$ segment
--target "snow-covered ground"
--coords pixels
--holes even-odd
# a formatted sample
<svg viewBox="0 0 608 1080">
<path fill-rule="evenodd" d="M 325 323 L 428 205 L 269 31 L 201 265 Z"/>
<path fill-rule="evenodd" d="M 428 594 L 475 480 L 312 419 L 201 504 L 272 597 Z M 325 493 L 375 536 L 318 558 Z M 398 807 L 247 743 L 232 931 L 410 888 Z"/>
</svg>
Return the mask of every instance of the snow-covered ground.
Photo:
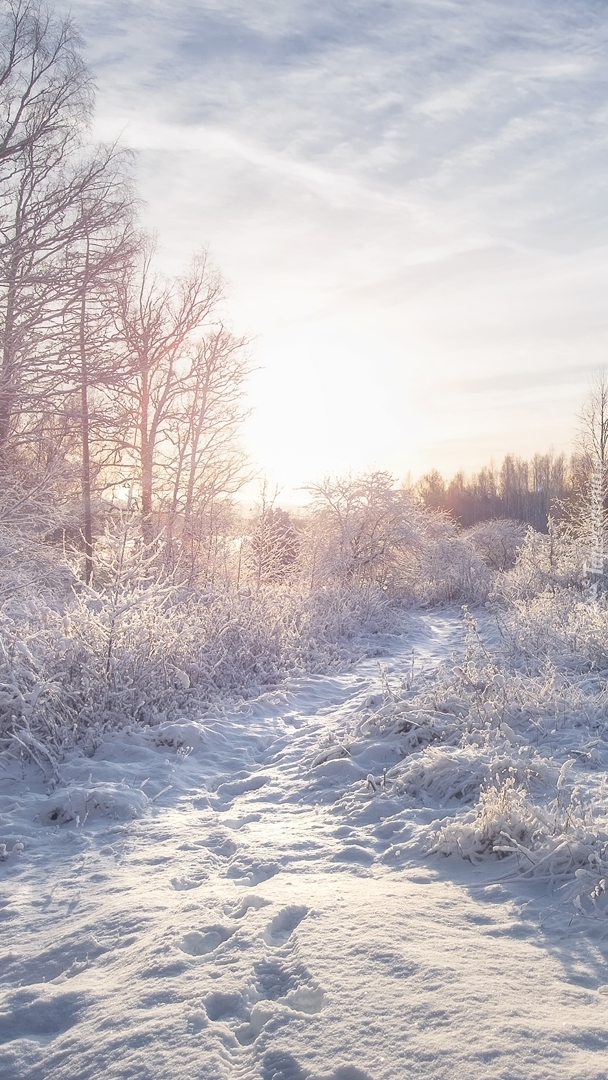
<svg viewBox="0 0 608 1080">
<path fill-rule="evenodd" d="M 543 879 L 523 880 L 510 857 L 473 863 L 429 851 L 431 831 L 463 808 L 445 805 L 430 786 L 416 799 L 402 773 L 407 733 L 370 720 L 384 708 L 394 679 L 405 693 L 441 660 L 463 650 L 463 621 L 450 613 L 410 615 L 404 636 L 393 639 L 385 658 L 364 661 L 348 674 L 309 677 L 214 717 L 116 733 L 97 746 L 92 756 L 74 754 L 43 782 L 34 765 L 11 761 L 0 776 L 0 842 L 6 846 L 0 869 L 0 1075 L 8 1080 L 183 1080 L 491 1080 L 604 1079 L 608 1070 L 608 923 L 563 904 Z M 499 736 L 521 750 L 512 722 Z"/>
</svg>

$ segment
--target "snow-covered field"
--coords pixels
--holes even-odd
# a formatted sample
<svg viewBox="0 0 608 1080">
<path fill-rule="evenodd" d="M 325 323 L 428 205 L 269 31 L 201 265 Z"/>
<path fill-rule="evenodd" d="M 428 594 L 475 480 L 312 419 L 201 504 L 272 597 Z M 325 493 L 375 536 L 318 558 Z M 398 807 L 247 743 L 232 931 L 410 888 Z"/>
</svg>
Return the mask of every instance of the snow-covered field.
<svg viewBox="0 0 608 1080">
<path fill-rule="evenodd" d="M 522 1080 L 605 1077 L 608 1069 L 608 963 L 603 898 L 605 780 L 608 745 L 596 716 L 577 721 L 575 708 L 550 722 L 522 699 L 496 713 L 501 674 L 476 681 L 453 655 L 466 652 L 465 625 L 460 614 L 410 614 L 404 634 L 389 641 L 386 655 L 340 675 L 306 677 L 244 705 L 206 717 L 107 735 L 90 757 L 76 752 L 43 780 L 36 766 L 11 760 L 0 777 L 0 925 L 0 1075 L 8 1080 L 178 1080 L 406 1080 Z M 476 710 L 446 700 L 447 688 L 460 680 Z"/>
</svg>

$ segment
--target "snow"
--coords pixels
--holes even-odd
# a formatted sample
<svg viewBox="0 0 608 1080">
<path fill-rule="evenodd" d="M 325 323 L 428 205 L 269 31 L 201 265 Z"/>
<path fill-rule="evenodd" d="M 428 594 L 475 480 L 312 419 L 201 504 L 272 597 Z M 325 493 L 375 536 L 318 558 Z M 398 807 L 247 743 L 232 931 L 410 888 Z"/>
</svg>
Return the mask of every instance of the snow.
<svg viewBox="0 0 608 1080">
<path fill-rule="evenodd" d="M 166 1080 L 405 1080 L 550 1080 L 605 1077 L 608 1046 L 608 961 L 599 892 L 605 745 L 602 731 L 555 720 L 552 728 L 528 709 L 486 727 L 461 718 L 467 626 L 458 613 L 408 615 L 405 633 L 390 640 L 386 655 L 341 674 L 309 676 L 215 715 L 119 731 L 100 740 L 89 757 L 76 751 L 44 778 L 34 764 L 12 759 L 0 777 L 0 923 L 0 1074 L 8 1080 Z M 552 784 L 570 815 L 584 797 L 595 807 L 593 822 L 571 840 L 597 854 L 597 865 L 585 855 L 548 881 L 539 862 L 565 841 L 542 799 Z M 524 823 L 536 815 L 520 846 L 544 844 L 533 874 L 517 850 L 498 860 L 487 836 L 499 812 L 507 830 L 516 810 Z M 529 798 L 505 782 L 519 771 L 531 778 Z M 503 769 L 500 809 L 487 782 Z M 542 735 L 533 747 L 523 737 L 531 716 Z M 472 861 L 457 853 L 468 836 Z M 450 676 L 437 679 L 442 660 Z"/>
</svg>

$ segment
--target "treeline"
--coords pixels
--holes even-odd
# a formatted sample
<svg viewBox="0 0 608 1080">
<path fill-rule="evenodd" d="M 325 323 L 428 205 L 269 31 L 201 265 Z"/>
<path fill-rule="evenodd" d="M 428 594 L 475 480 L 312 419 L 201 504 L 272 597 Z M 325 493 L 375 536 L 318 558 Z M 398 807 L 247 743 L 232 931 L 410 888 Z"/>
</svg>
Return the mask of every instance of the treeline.
<svg viewBox="0 0 608 1080">
<path fill-rule="evenodd" d="M 414 490 L 428 508 L 447 512 L 465 529 L 487 520 L 508 519 L 529 525 L 539 532 L 547 532 L 549 517 L 560 519 L 563 514 L 563 508 L 587 486 L 589 473 L 588 463 L 581 453 L 570 455 L 549 453 L 536 454 L 530 461 L 508 453 L 499 468 L 489 465 L 467 477 L 461 470 L 449 482 L 436 470 L 429 471 L 416 484 Z"/>
</svg>

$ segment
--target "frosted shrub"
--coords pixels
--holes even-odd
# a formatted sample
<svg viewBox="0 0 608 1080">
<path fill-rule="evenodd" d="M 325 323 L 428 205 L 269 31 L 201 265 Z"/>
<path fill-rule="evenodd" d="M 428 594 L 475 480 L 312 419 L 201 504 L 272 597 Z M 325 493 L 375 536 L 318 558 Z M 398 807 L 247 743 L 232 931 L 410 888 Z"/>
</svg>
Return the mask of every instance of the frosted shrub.
<svg viewBox="0 0 608 1080">
<path fill-rule="evenodd" d="M 445 854 L 457 854 L 476 864 L 489 855 L 503 856 L 520 852 L 528 858 L 528 867 L 534 866 L 531 848 L 535 848 L 547 830 L 547 818 L 539 808 L 535 808 L 523 792 L 515 787 L 513 779 L 509 778 L 500 786 L 489 786 L 482 791 L 475 811 L 464 821 L 446 823 L 432 836 L 430 851 Z"/>
<path fill-rule="evenodd" d="M 603 913 L 608 909 L 605 893 L 605 876 L 608 872 L 608 822 L 604 821 L 602 827 L 587 821 L 584 810 L 572 794 L 564 800 L 562 796 L 563 768 L 557 780 L 555 797 L 541 806 L 532 801 L 528 793 L 516 787 L 512 778 L 500 785 L 487 787 L 482 793 L 477 808 L 462 820 L 445 822 L 431 837 L 430 852 L 448 855 L 456 854 L 476 864 L 491 855 L 498 858 L 513 857 L 520 874 L 545 881 L 553 886 L 574 882 L 575 887 L 567 890 L 567 899 L 578 898 L 576 906 L 582 909 L 583 901 Z"/>
<path fill-rule="evenodd" d="M 590 603 L 583 588 L 583 570 L 586 548 L 578 533 L 569 527 L 552 525 L 547 536 L 529 530 L 512 569 L 495 579 L 492 596 L 510 660 L 537 670 L 547 657 L 566 671 L 608 668 L 608 603 L 606 597 Z"/>
<path fill-rule="evenodd" d="M 32 594 L 66 589 L 75 578 L 66 563 L 58 539 L 65 528 L 74 526 L 73 515 L 61 499 L 61 488 L 68 480 L 59 469 L 50 468 L 40 474 L 29 468 L 14 466 L 9 476 L 0 474 L 0 604 L 15 598 L 21 603 Z"/>
<path fill-rule="evenodd" d="M 299 616 L 300 625 L 309 639 L 321 642 L 349 641 L 371 632 L 394 627 L 391 599 L 381 587 L 372 585 L 362 588 L 354 587 L 326 586 L 302 596 L 299 605 L 301 612 Z"/>
<path fill-rule="evenodd" d="M 378 585 L 389 588 L 393 583 L 396 564 L 401 554 L 417 547 L 424 532 L 428 515 L 414 501 L 409 493 L 395 488 L 393 478 L 385 471 L 331 479 L 310 489 L 314 501 L 304 550 L 308 551 L 312 564 L 310 570 L 311 585 L 358 586 Z"/>
<path fill-rule="evenodd" d="M 565 590 L 552 595 L 545 594 L 532 599 L 515 603 L 500 616 L 500 622 L 511 657 L 537 667 L 547 656 L 567 670 L 608 669 L 608 607 L 605 599 L 593 604 L 585 602 L 580 593 Z"/>
<path fill-rule="evenodd" d="M 487 598 L 492 584 L 493 574 L 467 539 L 459 536 L 453 526 L 447 524 L 442 528 L 430 529 L 427 539 L 417 551 L 407 578 L 413 599 L 426 606 L 447 603 L 483 603 Z"/>
<path fill-rule="evenodd" d="M 359 588 L 375 586 L 401 602 L 427 605 L 460 602 L 480 603 L 486 600 L 492 583 L 493 571 L 466 536 L 460 535 L 454 521 L 446 514 L 430 510 L 415 499 L 410 492 L 396 489 L 392 478 L 387 473 L 375 473 L 359 477 L 330 480 L 312 490 L 314 497 L 313 512 L 303 539 L 302 556 L 308 563 L 302 574 L 315 589 L 321 586 Z"/>
<path fill-rule="evenodd" d="M 416 843 L 422 842 L 429 854 L 456 856 L 474 862 L 509 859 L 509 873 L 540 879 L 560 889 L 561 898 L 594 917 L 608 913 L 605 883 L 608 878 L 608 824 L 604 768 L 608 707 L 608 672 L 581 668 L 580 656 L 569 666 L 558 648 L 555 657 L 536 655 L 533 664 L 525 655 L 503 648 L 503 638 L 496 640 L 488 613 L 480 624 L 465 610 L 465 647 L 463 656 L 451 658 L 427 674 L 413 670 L 399 678 L 383 675 L 379 696 L 364 703 L 339 742 L 347 753 L 359 754 L 364 740 L 373 746 L 381 739 L 391 740 L 399 760 L 387 770 L 383 795 L 407 807 L 425 807 Z M 590 622 L 588 643 L 596 620 L 605 616 L 592 605 L 582 606 Z"/>
<path fill-rule="evenodd" d="M 479 556 L 488 567 L 494 571 L 503 572 L 513 568 L 528 531 L 525 525 L 519 522 L 499 519 L 480 522 L 465 531 L 462 535 L 473 547 Z"/>
<path fill-rule="evenodd" d="M 547 536 L 529 528 L 512 569 L 497 577 L 494 588 L 494 598 L 499 602 L 508 604 L 531 599 L 546 594 L 553 596 L 559 591 L 568 590 L 580 591 L 584 558 L 584 550 L 566 526 L 560 526 L 550 523 L 550 530 Z"/>
<path fill-rule="evenodd" d="M 80 587 L 53 605 L 41 599 L 5 606 L 0 623 L 0 740 L 35 748 L 44 759 L 46 748 L 60 749 L 82 739 L 93 742 L 103 730 L 138 720 L 151 723 L 181 715 L 199 715 L 217 698 L 251 696 L 281 681 L 287 674 L 326 669 L 363 655 L 370 644 L 359 635 L 389 624 L 386 596 L 377 589 L 329 589 L 311 593 L 278 584 L 261 590 L 208 588 L 203 592 L 153 577 L 148 553 L 134 545 L 123 545 L 119 576 L 111 581 L 109 558 L 102 588 Z"/>
<path fill-rule="evenodd" d="M 0 610 L 0 745 L 15 744 L 48 764 L 49 747 L 54 753 L 82 739 L 93 743 L 105 729 L 139 720 L 150 724 L 180 715 L 199 715 L 217 698 L 255 695 L 292 673 L 326 669 L 362 655 L 370 646 L 360 636 L 389 625 L 391 617 L 386 593 L 375 584 L 322 586 L 313 591 L 297 582 L 270 582 L 259 587 L 205 584 L 202 589 L 180 579 L 179 570 L 167 577 L 162 540 L 144 545 L 135 515 L 114 515 L 96 548 L 96 575 L 88 587 L 68 572 L 27 595 L 17 586 Z"/>
</svg>

